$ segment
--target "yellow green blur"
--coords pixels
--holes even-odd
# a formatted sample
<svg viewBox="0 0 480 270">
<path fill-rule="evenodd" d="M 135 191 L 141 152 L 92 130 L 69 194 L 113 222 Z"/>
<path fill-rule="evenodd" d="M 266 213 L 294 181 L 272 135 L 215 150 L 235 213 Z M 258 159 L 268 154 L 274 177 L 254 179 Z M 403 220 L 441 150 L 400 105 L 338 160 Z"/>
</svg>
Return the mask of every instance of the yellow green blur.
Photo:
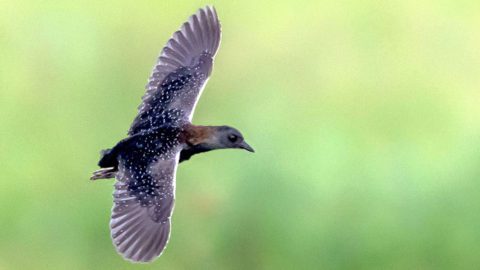
<svg viewBox="0 0 480 270">
<path fill-rule="evenodd" d="M 0 10 L 0 269 L 411 269 L 478 269 L 480 262 L 480 1 L 472 1 L 215 1 L 24 1 L 2 0 Z M 108 226 L 112 199 L 112 181 L 88 181 L 102 150 L 122 139 L 134 117 L 154 61 L 167 39 L 196 9 L 210 3 L 215 4 L 223 26 L 223 38 L 211 78 L 194 115 L 195 124 L 230 125 L 240 129 L 257 153 L 227 150 L 198 155 L 179 167 L 176 186 L 177 196 L 171 240 L 163 256 L 150 265 L 133 265 L 117 255 L 111 243 Z"/>
</svg>

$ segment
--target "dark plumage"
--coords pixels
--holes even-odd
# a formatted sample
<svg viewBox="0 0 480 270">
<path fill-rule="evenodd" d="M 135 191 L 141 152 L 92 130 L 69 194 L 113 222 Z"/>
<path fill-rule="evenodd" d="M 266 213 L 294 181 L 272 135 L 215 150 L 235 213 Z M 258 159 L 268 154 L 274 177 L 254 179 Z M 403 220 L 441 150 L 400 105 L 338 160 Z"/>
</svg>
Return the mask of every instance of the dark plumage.
<svg viewBox="0 0 480 270">
<path fill-rule="evenodd" d="M 110 225 L 112 240 L 118 252 L 125 258 L 135 262 L 149 262 L 159 256 L 164 249 L 169 239 L 172 213 L 175 199 L 175 174 L 178 163 L 189 159 L 192 155 L 216 149 L 229 148 L 241 148 L 253 152 L 252 148 L 246 143 L 238 130 L 227 126 L 196 126 L 191 124 L 192 115 L 197 102 L 212 70 L 214 57 L 220 44 L 220 25 L 215 9 L 208 6 L 201 9 L 184 23 L 179 31 L 175 32 L 162 51 L 150 77 L 142 103 L 128 133 L 128 137 L 117 143 L 113 148 L 102 151 L 102 156 L 98 164 L 102 168 L 94 173 L 91 180 L 116 177 L 113 208 Z"/>
</svg>

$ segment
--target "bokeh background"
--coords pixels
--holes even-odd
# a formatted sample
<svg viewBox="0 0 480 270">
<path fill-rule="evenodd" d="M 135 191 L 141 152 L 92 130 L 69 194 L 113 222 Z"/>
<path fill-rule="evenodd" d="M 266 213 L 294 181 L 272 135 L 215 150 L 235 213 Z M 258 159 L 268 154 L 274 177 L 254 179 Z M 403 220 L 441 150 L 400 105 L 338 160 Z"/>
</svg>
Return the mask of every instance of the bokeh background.
<svg viewBox="0 0 480 270">
<path fill-rule="evenodd" d="M 1 0 L 0 8 L 0 269 L 479 269 L 480 258 L 480 1 L 446 1 L 221 1 L 23 1 Z M 240 129 L 257 152 L 219 151 L 197 156 L 180 166 L 177 177 L 177 200 L 170 243 L 161 258 L 149 265 L 132 265 L 117 255 L 111 243 L 108 226 L 112 197 L 112 181 L 90 182 L 88 178 L 96 166 L 100 150 L 111 146 L 124 137 L 139 104 L 147 78 L 160 50 L 173 32 L 198 8 L 212 2 L 216 6 L 223 25 L 223 41 L 216 60 L 214 73 L 198 105 L 194 120 L 198 124 L 228 124 Z"/>
</svg>

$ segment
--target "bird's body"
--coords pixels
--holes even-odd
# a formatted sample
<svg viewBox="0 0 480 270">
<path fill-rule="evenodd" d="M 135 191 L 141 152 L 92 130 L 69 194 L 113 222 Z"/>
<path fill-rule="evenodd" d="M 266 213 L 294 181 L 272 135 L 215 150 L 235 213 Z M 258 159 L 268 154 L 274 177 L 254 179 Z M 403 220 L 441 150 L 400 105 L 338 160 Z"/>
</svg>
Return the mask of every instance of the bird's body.
<svg viewBox="0 0 480 270">
<path fill-rule="evenodd" d="M 245 143 L 241 134 L 236 129 L 226 126 L 198 126 L 191 123 L 193 112 L 199 97 L 212 71 L 214 57 L 220 42 L 220 26 L 216 12 L 213 7 L 205 7 L 192 16 L 173 36 L 164 48 L 151 75 L 137 116 L 131 126 L 127 137 L 119 142 L 112 148 L 103 151 L 98 165 L 102 168 L 94 173 L 91 180 L 116 177 L 113 208 L 110 225 L 112 240 L 117 250 L 124 258 L 137 262 L 148 262 L 159 256 L 164 249 L 169 239 L 172 213 L 175 199 L 175 174 L 179 162 L 187 160 L 193 155 L 215 149 L 230 148 L 242 148 L 253 152 L 252 148 Z"/>
</svg>

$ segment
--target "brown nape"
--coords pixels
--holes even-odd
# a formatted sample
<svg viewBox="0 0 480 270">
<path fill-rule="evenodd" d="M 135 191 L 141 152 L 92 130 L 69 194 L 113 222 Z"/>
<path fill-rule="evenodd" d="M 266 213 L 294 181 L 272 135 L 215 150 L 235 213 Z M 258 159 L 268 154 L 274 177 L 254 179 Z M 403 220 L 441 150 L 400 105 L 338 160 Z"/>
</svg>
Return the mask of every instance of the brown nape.
<svg viewBox="0 0 480 270">
<path fill-rule="evenodd" d="M 198 126 L 190 124 L 188 124 L 184 126 L 183 137 L 186 143 L 190 145 L 197 145 L 205 142 L 213 135 L 214 131 L 214 127 L 208 126 Z"/>
</svg>

